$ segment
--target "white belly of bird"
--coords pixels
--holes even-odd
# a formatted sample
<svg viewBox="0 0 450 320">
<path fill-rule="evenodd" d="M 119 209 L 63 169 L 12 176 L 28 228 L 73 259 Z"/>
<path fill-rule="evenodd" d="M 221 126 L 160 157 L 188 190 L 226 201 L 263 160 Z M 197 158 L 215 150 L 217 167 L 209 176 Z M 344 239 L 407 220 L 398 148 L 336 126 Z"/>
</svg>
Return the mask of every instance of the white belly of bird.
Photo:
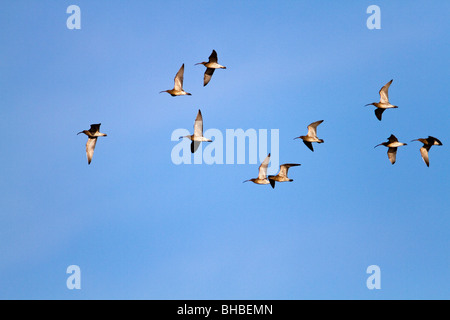
<svg viewBox="0 0 450 320">
<path fill-rule="evenodd" d="M 405 143 L 397 142 L 393 142 L 389 144 L 388 147 L 397 147 L 405 145 L 403 144 Z"/>
<path fill-rule="evenodd" d="M 212 63 L 208 63 L 204 65 L 208 68 L 216 69 L 219 68 L 223 68 L 225 67 L 217 63 L 213 62 Z"/>
<path fill-rule="evenodd" d="M 387 109 L 396 107 L 394 105 L 387 103 L 379 103 L 377 107 L 383 109 Z"/>
</svg>

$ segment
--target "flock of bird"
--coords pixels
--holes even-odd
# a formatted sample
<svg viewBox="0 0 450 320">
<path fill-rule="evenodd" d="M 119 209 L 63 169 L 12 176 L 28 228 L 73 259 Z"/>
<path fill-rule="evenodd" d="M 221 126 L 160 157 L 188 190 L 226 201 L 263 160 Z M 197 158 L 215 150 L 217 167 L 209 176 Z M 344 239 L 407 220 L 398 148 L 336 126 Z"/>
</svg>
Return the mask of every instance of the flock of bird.
<svg viewBox="0 0 450 320">
<path fill-rule="evenodd" d="M 267 171 L 270 160 L 270 152 L 259 167 L 259 173 L 257 178 L 246 180 L 244 182 L 250 181 L 254 183 L 263 185 L 269 184 L 275 189 L 275 182 L 291 182 L 294 180 L 287 177 L 289 168 L 302 165 L 297 163 L 286 163 L 281 165 L 277 175 L 267 175 Z M 203 136 L 203 120 L 201 110 L 199 110 L 194 123 L 194 134 L 180 137 L 180 139 L 187 138 L 191 140 L 191 152 L 195 153 L 201 142 L 212 142 L 212 140 L 208 139 Z M 367 106 L 372 105 L 376 107 L 374 111 L 377 119 L 381 122 L 383 112 L 387 109 L 399 108 L 389 102 L 388 90 L 393 81 L 391 80 L 379 90 L 380 102 L 375 102 L 365 105 Z M 83 133 L 88 136 L 88 140 L 86 144 L 86 152 L 88 164 L 91 163 L 98 136 L 108 136 L 100 131 L 100 123 L 98 124 L 91 124 L 90 129 L 81 131 L 77 134 Z M 205 86 L 210 82 L 215 69 L 227 69 L 218 63 L 217 53 L 214 49 L 209 57 L 208 62 L 200 62 L 195 65 L 203 64 L 206 68 L 203 81 L 203 86 Z M 308 131 L 306 136 L 300 136 L 293 139 L 302 139 L 304 144 L 312 151 L 315 152 L 312 143 L 323 143 L 325 140 L 317 138 L 317 127 L 325 120 L 319 120 L 308 125 Z M 178 71 L 174 79 L 174 88 L 160 92 L 166 92 L 173 96 L 192 95 L 183 89 L 184 63 Z M 380 143 L 373 148 L 383 145 L 388 148 L 387 154 L 392 165 L 396 162 L 397 147 L 408 145 L 399 141 L 392 133 L 387 142 Z M 423 143 L 420 152 L 424 162 L 429 168 L 429 159 L 428 152 L 433 145 L 443 145 L 440 140 L 429 135 L 428 138 L 421 138 L 413 140 Z"/>
<path fill-rule="evenodd" d="M 379 92 L 380 98 L 380 102 L 374 102 L 366 105 L 366 106 L 373 105 L 376 107 L 375 112 L 377 119 L 381 121 L 383 112 L 387 109 L 398 108 L 398 106 L 392 105 L 389 101 L 388 90 L 393 81 L 393 78 L 381 88 Z M 381 145 L 388 147 L 388 152 L 387 150 L 388 157 L 392 165 L 396 162 L 396 155 L 398 147 L 408 145 L 399 141 L 392 133 L 387 142 L 381 143 L 375 146 L 375 148 Z M 414 141 L 419 141 L 423 143 L 423 145 L 420 149 L 421 156 L 427 166 L 429 167 L 429 158 L 428 153 L 432 145 L 442 145 L 442 142 L 438 139 L 429 135 L 428 138 L 422 138 L 411 140 Z"/>
</svg>

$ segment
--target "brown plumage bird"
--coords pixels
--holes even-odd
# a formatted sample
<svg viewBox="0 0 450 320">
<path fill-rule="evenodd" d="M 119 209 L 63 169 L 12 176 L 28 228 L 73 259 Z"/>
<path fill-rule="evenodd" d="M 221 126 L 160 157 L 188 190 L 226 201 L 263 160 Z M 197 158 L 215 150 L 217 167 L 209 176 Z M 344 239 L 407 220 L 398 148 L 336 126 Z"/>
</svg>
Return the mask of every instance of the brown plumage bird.
<svg viewBox="0 0 450 320">
<path fill-rule="evenodd" d="M 219 64 L 218 63 L 217 53 L 214 49 L 209 57 L 209 61 L 207 62 L 202 62 L 195 64 L 197 65 L 202 64 L 207 68 L 204 74 L 204 86 L 206 86 L 209 82 L 216 68 L 217 69 L 226 69 L 226 67 Z"/>
<path fill-rule="evenodd" d="M 88 136 L 88 140 L 86 144 L 86 152 L 88 163 L 89 164 L 90 164 L 93 156 L 97 140 L 98 137 L 103 136 L 107 136 L 106 134 L 102 133 L 99 132 L 101 123 L 97 124 L 91 124 L 90 129 L 88 130 L 84 130 L 76 134 L 84 133 Z"/>
<path fill-rule="evenodd" d="M 169 90 L 162 91 L 159 93 L 165 92 L 169 93 L 172 96 L 191 95 L 191 93 L 189 93 L 183 90 L 184 69 L 184 63 L 180 68 L 176 75 L 174 79 L 174 88 Z"/>
<path fill-rule="evenodd" d="M 280 169 L 278 174 L 276 176 L 272 175 L 269 175 L 268 178 L 272 188 L 275 188 L 275 182 L 291 182 L 294 180 L 287 177 L 288 172 L 289 168 L 296 166 L 300 166 L 302 164 L 292 163 L 286 163 L 288 164 L 284 164 L 280 165 Z"/>
<path fill-rule="evenodd" d="M 427 166 L 429 167 L 429 158 L 428 153 L 430 149 L 433 145 L 435 145 L 441 146 L 442 142 L 438 139 L 434 137 L 430 136 L 427 137 L 429 138 L 421 138 L 413 140 L 411 141 L 418 141 L 423 143 L 423 145 L 420 149 L 420 151 L 422 158 Z"/>
<path fill-rule="evenodd" d="M 389 103 L 388 92 L 388 90 L 393 80 L 391 80 L 381 88 L 379 92 L 380 98 L 380 102 L 376 102 L 368 104 L 365 106 L 373 105 L 376 107 L 375 112 L 376 117 L 380 122 L 382 119 L 382 115 L 385 110 L 391 108 L 398 108 L 398 106 L 395 106 Z"/>
<path fill-rule="evenodd" d="M 192 141 L 191 144 L 191 151 L 193 154 L 197 150 L 199 146 L 202 141 L 207 142 L 212 142 L 212 140 L 208 139 L 203 136 L 203 120 L 201 112 L 199 108 L 194 124 L 194 134 L 180 137 L 180 139 L 184 138 L 184 137 L 189 139 Z"/>
<path fill-rule="evenodd" d="M 397 138 L 392 134 L 391 135 L 388 139 L 388 141 L 377 145 L 373 148 L 375 148 L 381 145 L 388 147 L 388 152 L 387 150 L 388 157 L 392 165 L 396 162 L 396 159 L 397 147 L 406 145 L 408 144 L 399 142 Z"/>
<path fill-rule="evenodd" d="M 255 178 L 243 181 L 243 182 L 247 182 L 250 181 L 256 184 L 268 184 L 270 183 L 268 179 L 267 178 L 267 173 L 268 165 L 270 161 L 270 152 L 267 157 L 264 160 L 259 167 L 259 171 L 258 178 Z"/>
<path fill-rule="evenodd" d="M 312 123 L 306 128 L 308 128 L 308 132 L 306 136 L 300 136 L 293 139 L 302 139 L 304 143 L 310 150 L 314 152 L 312 142 L 323 143 L 324 141 L 323 139 L 319 139 L 317 136 L 317 126 L 321 124 L 324 120 L 320 120 Z"/>
</svg>

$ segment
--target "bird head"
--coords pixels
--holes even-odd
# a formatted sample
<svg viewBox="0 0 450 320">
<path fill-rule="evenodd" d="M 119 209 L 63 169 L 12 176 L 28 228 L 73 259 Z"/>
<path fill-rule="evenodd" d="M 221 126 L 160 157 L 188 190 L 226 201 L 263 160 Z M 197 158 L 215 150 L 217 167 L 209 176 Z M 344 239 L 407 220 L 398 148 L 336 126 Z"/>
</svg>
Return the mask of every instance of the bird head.
<svg viewBox="0 0 450 320">
<path fill-rule="evenodd" d="M 411 143 L 413 141 L 417 141 L 421 142 L 425 144 L 427 143 L 427 140 L 422 138 L 417 139 L 411 140 Z"/>
</svg>

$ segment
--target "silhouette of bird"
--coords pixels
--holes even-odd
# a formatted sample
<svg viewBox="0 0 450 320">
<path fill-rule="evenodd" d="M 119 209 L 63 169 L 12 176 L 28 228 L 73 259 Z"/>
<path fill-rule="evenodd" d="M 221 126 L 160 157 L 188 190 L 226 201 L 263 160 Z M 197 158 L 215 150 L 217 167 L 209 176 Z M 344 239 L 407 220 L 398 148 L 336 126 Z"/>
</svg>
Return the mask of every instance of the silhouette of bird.
<svg viewBox="0 0 450 320">
<path fill-rule="evenodd" d="M 270 183 L 268 179 L 267 178 L 267 172 L 268 166 L 270 159 L 270 152 L 267 157 L 264 160 L 259 167 L 259 173 L 258 178 L 255 178 L 243 181 L 243 182 L 247 182 L 250 181 L 255 183 L 256 184 L 268 184 Z"/>
<path fill-rule="evenodd" d="M 429 167 L 429 158 L 428 153 L 430 149 L 433 145 L 437 145 L 441 146 L 442 142 L 438 139 L 434 137 L 430 136 L 427 137 L 429 138 L 421 138 L 413 140 L 411 141 L 418 141 L 423 143 L 423 146 L 420 148 L 420 152 L 423 159 L 426 165 Z"/>
<path fill-rule="evenodd" d="M 180 139 L 184 138 L 185 137 L 191 140 L 191 152 L 193 153 L 197 150 L 199 146 L 202 141 L 207 142 L 211 142 L 213 141 L 204 137 L 203 136 L 203 122 L 202 115 L 200 110 L 199 108 L 194 124 L 194 134 L 180 137 Z"/>
<path fill-rule="evenodd" d="M 280 165 L 280 169 L 278 174 L 276 176 L 270 175 L 268 177 L 270 183 L 273 189 L 274 187 L 275 189 L 275 183 L 276 181 L 281 182 L 291 182 L 294 180 L 287 177 L 288 171 L 290 167 L 299 166 L 302 164 L 291 163 L 287 163 L 289 164 L 284 164 Z"/>
<path fill-rule="evenodd" d="M 392 79 L 380 89 L 379 93 L 380 95 L 380 102 L 378 103 L 376 102 L 365 105 L 366 106 L 373 105 L 376 107 L 375 112 L 375 114 L 378 120 L 381 121 L 383 112 L 387 109 L 394 108 L 398 108 L 398 106 L 395 106 L 389 103 L 388 92 L 388 90 L 390 86 L 393 81 L 393 79 Z"/>
<path fill-rule="evenodd" d="M 174 79 L 174 88 L 169 90 L 162 91 L 159 93 L 165 92 L 169 93 L 171 96 L 190 95 L 192 94 L 183 90 L 184 67 L 184 64 L 183 64 L 177 73 Z"/>
<path fill-rule="evenodd" d="M 392 134 L 391 135 L 388 139 L 388 141 L 377 145 L 373 148 L 375 148 L 381 145 L 388 147 L 388 152 L 387 150 L 388 157 L 392 165 L 396 162 L 396 159 L 397 147 L 406 145 L 408 144 L 399 142 L 397 138 Z"/>
<path fill-rule="evenodd" d="M 220 68 L 222 69 L 226 69 L 226 67 L 219 64 L 218 63 L 217 53 L 214 49 L 209 57 L 209 61 L 207 62 L 201 62 L 194 65 L 197 65 L 202 64 L 207 68 L 204 74 L 204 86 L 206 86 L 209 82 L 215 70 Z"/>
<path fill-rule="evenodd" d="M 101 136 L 107 136 L 106 134 L 102 133 L 99 132 L 101 123 L 97 124 L 91 124 L 89 130 L 84 130 L 76 134 L 84 133 L 88 136 L 88 140 L 86 144 L 86 152 L 88 163 L 89 164 L 90 164 L 94 153 L 95 145 L 96 147 L 97 138 Z"/>
<path fill-rule="evenodd" d="M 306 128 L 308 128 L 308 132 L 306 136 L 301 136 L 294 138 L 294 140 L 299 138 L 303 140 L 304 144 L 312 151 L 314 151 L 313 147 L 312 142 L 323 143 L 324 141 L 323 139 L 319 139 L 317 136 L 317 126 L 321 124 L 324 120 L 320 120 L 312 123 Z"/>
</svg>

